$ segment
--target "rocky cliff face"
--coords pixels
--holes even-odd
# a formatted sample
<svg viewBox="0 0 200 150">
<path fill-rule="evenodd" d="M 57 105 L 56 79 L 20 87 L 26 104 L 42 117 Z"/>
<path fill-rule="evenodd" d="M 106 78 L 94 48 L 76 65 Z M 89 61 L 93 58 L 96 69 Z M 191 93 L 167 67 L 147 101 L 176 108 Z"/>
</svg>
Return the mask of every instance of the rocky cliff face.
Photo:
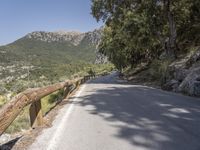
<svg viewBox="0 0 200 150">
<path fill-rule="evenodd" d="M 170 90 L 177 92 L 181 92 L 192 96 L 200 96 L 200 48 L 194 52 L 190 54 L 186 57 L 180 60 L 176 61 L 170 65 L 168 70 L 170 76 L 168 76 L 166 82 L 163 86 L 163 89 Z"/>
<path fill-rule="evenodd" d="M 96 56 L 95 63 L 98 64 L 105 63 L 108 61 L 106 57 L 99 53 L 98 50 L 97 46 L 99 43 L 100 42 L 103 28 L 99 28 L 101 29 L 96 29 L 93 31 L 88 32 L 84 33 L 72 31 L 70 32 L 64 31 L 50 32 L 38 31 L 30 33 L 25 36 L 26 37 L 24 38 L 37 40 L 49 43 L 54 42 L 60 42 L 60 43 L 64 42 L 68 42 L 75 46 L 78 46 L 81 42 L 86 41 L 87 41 L 88 44 L 93 45 L 96 47 L 95 54 L 96 52 Z"/>
<path fill-rule="evenodd" d="M 85 33 L 75 32 L 57 31 L 59 32 L 52 32 L 36 31 L 38 32 L 33 32 L 28 34 L 28 35 L 25 36 L 25 38 L 38 40 L 40 41 L 49 42 L 47 43 L 54 42 L 69 42 L 73 44 L 73 45 L 77 45 L 81 42 L 85 35 Z"/>
</svg>

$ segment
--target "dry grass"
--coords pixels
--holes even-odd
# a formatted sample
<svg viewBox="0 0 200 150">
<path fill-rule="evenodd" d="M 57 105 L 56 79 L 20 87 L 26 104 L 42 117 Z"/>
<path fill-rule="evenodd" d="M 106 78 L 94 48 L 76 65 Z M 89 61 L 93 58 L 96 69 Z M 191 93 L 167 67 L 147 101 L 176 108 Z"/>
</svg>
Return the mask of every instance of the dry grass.
<svg viewBox="0 0 200 150">
<path fill-rule="evenodd" d="M 24 108 L 20 114 L 9 127 L 6 131 L 6 133 L 10 133 L 11 134 L 16 133 L 21 131 L 26 130 L 30 128 L 30 124 L 29 111 L 29 107 L 31 106 L 26 106 L 28 107 Z M 60 91 L 58 91 L 51 94 L 47 96 L 42 99 L 42 110 L 44 116 L 48 111 L 49 111 L 56 105 L 57 101 L 59 101 L 62 97 L 62 90 Z"/>
</svg>

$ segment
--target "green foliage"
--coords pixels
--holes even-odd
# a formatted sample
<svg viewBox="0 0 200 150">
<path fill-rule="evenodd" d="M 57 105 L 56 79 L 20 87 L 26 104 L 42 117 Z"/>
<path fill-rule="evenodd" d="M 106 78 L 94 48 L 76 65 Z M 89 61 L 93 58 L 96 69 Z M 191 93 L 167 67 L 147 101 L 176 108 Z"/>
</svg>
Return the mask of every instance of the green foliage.
<svg viewBox="0 0 200 150">
<path fill-rule="evenodd" d="M 6 131 L 6 133 L 14 133 L 19 132 L 23 130 L 26 130 L 30 128 L 30 123 L 29 112 L 29 108 L 31 106 L 29 106 L 25 108 L 24 108 L 20 114 L 9 127 Z M 61 101 L 63 94 L 63 90 L 61 90 L 56 92 L 55 92 L 43 98 L 41 102 L 42 102 L 42 109 L 43 115 L 44 115 L 52 109 L 50 108 L 53 108 L 60 99 Z M 0 106 L 1 106 L 6 103 L 5 99 L 1 99 L 0 97 Z"/>
<path fill-rule="evenodd" d="M 29 111 L 29 107 L 26 107 L 20 114 L 6 131 L 8 133 L 14 133 L 22 131 L 30 128 Z M 62 101 L 63 95 L 63 90 L 59 90 L 43 98 L 42 97 L 41 103 L 42 101 L 42 109 L 43 115 L 44 115 L 50 111 L 61 99 Z M 94 73 L 94 72 L 98 74 L 99 73 L 108 73 L 114 70 L 114 66 L 111 64 L 100 64 L 96 65 L 92 64 L 88 64 L 88 66 L 86 66 L 79 72 L 75 75 L 73 76 L 80 77 L 86 75 L 91 71 Z M 22 84 L 11 85 L 10 83 L 10 89 L 14 89 L 14 88 L 16 85 L 20 86 L 16 89 L 15 90 L 15 92 L 20 91 L 21 93 L 21 90 L 26 88 L 27 87 Z M 4 105 L 7 101 L 5 97 L 4 96 L 0 96 L 0 107 Z M 29 84 L 24 81 L 19 81 L 24 83 L 30 86 L 30 82 Z M 44 86 L 44 84 L 39 85 L 41 86 Z M 66 78 L 62 79 L 64 80 L 68 79 Z M 39 84 L 39 83 L 37 84 L 38 86 Z"/>
<path fill-rule="evenodd" d="M 13 90 L 17 92 L 24 90 L 16 87 L 21 87 L 27 83 L 30 85 L 30 82 L 37 83 L 45 82 L 43 81 L 54 83 L 60 81 L 61 79 L 69 77 L 78 72 L 82 70 L 88 65 L 95 61 L 95 53 L 96 49 L 95 46 L 88 41 L 84 39 L 79 45 L 75 46 L 68 42 L 52 42 L 50 43 L 32 39 L 24 38 L 8 45 L 0 47 L 0 51 L 5 52 L 0 55 L 0 66 L 6 67 L 15 65 L 12 69 L 13 72 L 1 70 L 0 78 L 15 77 L 11 82 L 5 85 L 7 90 Z M 21 75 L 26 75 L 22 82 L 18 81 Z M 34 67 L 27 69 L 23 69 L 23 67 L 29 67 L 32 66 Z M 4 91 L 1 88 L 0 91 Z M 35 85 L 32 86 L 35 87 Z"/>
<path fill-rule="evenodd" d="M 96 73 L 90 68 L 88 72 L 89 75 L 94 76 L 95 76 Z"/>
<path fill-rule="evenodd" d="M 167 60 L 163 61 L 158 60 L 154 60 L 149 67 L 148 71 L 148 75 L 151 80 L 156 80 L 160 82 L 160 83 L 164 82 L 162 81 L 165 80 L 165 77 L 168 76 L 168 67 L 170 63 L 171 62 Z"/>
<path fill-rule="evenodd" d="M 92 73 L 99 74 L 104 73 L 106 73 L 104 72 L 109 73 L 115 69 L 115 66 L 113 64 L 109 63 L 105 64 L 100 64 L 92 65 L 86 70 L 91 70 L 94 72 Z"/>
<path fill-rule="evenodd" d="M 55 93 L 51 94 L 48 100 L 48 101 L 50 104 L 58 102 L 60 100 L 62 100 L 64 91 L 62 90 L 60 90 Z"/>
<path fill-rule="evenodd" d="M 72 76 L 70 77 L 73 78 L 82 77 L 86 75 L 90 74 L 91 71 L 96 74 L 107 73 L 109 73 L 115 69 L 115 66 L 113 64 L 109 63 L 105 64 L 90 64 L 88 65 L 79 72 L 78 72 Z"/>
<path fill-rule="evenodd" d="M 70 63 L 75 60 L 83 60 L 89 62 L 90 62 L 94 61 L 95 57 L 95 46 L 91 44 L 90 45 L 88 41 L 84 41 L 77 46 L 75 46 L 68 42 L 50 42 L 50 43 L 32 39 L 23 38 L 15 42 L 5 46 L 0 47 L 0 49 L 6 51 L 6 53 L 0 56 L 2 62 L 25 61 L 30 63 L 36 66 L 39 65 L 39 67 L 42 63 L 43 65 L 44 66 L 54 65 L 60 63 L 67 64 L 65 63 Z M 6 57 L 3 56 L 6 55 Z"/>
<path fill-rule="evenodd" d="M 9 127 L 6 131 L 6 133 L 14 133 L 19 132 L 23 130 L 29 129 L 30 127 L 29 112 L 29 107 L 26 107 L 25 110 L 24 108 L 20 114 Z"/>
<path fill-rule="evenodd" d="M 0 109 L 7 101 L 7 100 L 5 96 L 0 95 Z"/>
<path fill-rule="evenodd" d="M 18 93 L 28 88 L 39 87 L 44 86 L 55 83 L 65 80 L 70 77 L 79 72 L 87 72 L 87 67 L 94 66 L 96 46 L 87 39 L 83 39 L 81 43 L 76 46 L 68 42 L 45 42 L 33 39 L 23 38 L 8 45 L 0 47 L 0 52 L 4 52 L 0 56 L 0 73 L 1 71 L 0 78 L 1 78 L 0 83 L 2 85 L 0 88 L 0 93 L 4 94 L 10 91 L 16 93 Z M 10 76 L 13 79 L 8 82 L 1 79 L 5 79 Z M 7 71 L 1 68 L 1 66 L 5 68 L 11 66 L 12 68 Z M 20 77 L 26 75 L 22 78 Z"/>
<path fill-rule="evenodd" d="M 148 0 L 143 1 L 121 0 L 92 0 L 92 15 L 98 20 L 96 21 L 103 20 L 106 24 L 103 34 L 102 40 L 99 47 L 101 53 L 105 54 L 114 65 L 120 70 L 128 66 L 132 66 L 133 67 L 139 63 L 144 62 L 150 62 L 155 59 L 158 59 L 161 53 L 165 52 L 168 58 L 176 58 L 180 50 L 183 49 L 186 43 L 194 43 L 199 44 L 199 31 L 200 27 L 199 22 L 199 9 L 200 5 L 199 1 L 192 0 L 154 0 L 156 1 Z"/>
<path fill-rule="evenodd" d="M 63 90 L 58 90 L 60 91 L 57 91 L 45 97 L 41 100 L 42 104 L 42 110 L 44 116 L 47 112 L 48 112 L 56 105 L 58 101 L 62 100 L 63 96 Z"/>
</svg>

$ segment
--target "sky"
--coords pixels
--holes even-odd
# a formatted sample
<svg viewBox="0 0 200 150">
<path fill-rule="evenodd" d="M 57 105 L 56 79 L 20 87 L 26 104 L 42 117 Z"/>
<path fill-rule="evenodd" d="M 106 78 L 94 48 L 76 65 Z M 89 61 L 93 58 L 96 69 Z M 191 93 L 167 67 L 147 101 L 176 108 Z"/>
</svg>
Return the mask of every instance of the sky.
<svg viewBox="0 0 200 150">
<path fill-rule="evenodd" d="M 103 25 L 103 22 L 97 23 L 90 13 L 91 12 L 90 8 L 91 0 L 0 0 L 0 45 L 4 45 L 12 42 L 22 37 L 28 33 L 35 31 L 56 31 L 60 30 L 75 31 L 79 31 L 84 32 L 93 30 Z"/>
</svg>

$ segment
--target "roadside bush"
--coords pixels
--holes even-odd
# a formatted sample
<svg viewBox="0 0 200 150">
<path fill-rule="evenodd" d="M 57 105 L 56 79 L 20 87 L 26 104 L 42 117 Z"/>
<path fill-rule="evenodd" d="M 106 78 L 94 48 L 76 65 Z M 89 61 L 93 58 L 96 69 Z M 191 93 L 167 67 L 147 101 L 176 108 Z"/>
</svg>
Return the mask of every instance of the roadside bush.
<svg viewBox="0 0 200 150">
<path fill-rule="evenodd" d="M 0 95 L 0 109 L 7 101 L 7 100 L 5 96 Z"/>
<path fill-rule="evenodd" d="M 14 121 L 9 127 L 6 131 L 6 133 L 11 133 L 9 134 L 13 133 L 20 132 L 20 131 L 29 129 L 30 127 L 29 111 L 29 107 L 26 107 Z"/>
<path fill-rule="evenodd" d="M 25 108 L 24 109 L 11 125 L 6 131 L 6 133 L 14 133 L 19 132 L 23 130 L 26 130 L 30 128 L 29 109 L 30 106 L 29 106 Z M 14 82 L 7 85 L 8 89 L 12 91 L 14 95 L 30 87 L 30 88 L 35 87 L 45 86 L 49 84 L 54 84 L 49 81 L 42 81 L 32 80 L 28 82 L 27 81 L 19 80 L 21 81 Z M 47 112 L 48 112 L 55 106 L 57 102 L 63 98 L 63 90 L 59 90 L 59 91 L 53 93 L 47 96 L 42 99 L 42 110 L 44 116 Z M 102 73 L 104 71 L 109 72 L 113 70 L 114 69 L 113 65 L 109 64 L 107 64 L 102 65 L 89 65 L 93 72 L 94 71 L 98 73 Z M 79 72 L 75 75 L 78 77 L 80 77 L 88 74 L 88 68 L 86 67 L 81 69 L 83 70 Z M 0 107 L 6 103 L 6 99 L 5 98 L 0 96 Z M 62 79 L 66 81 L 67 77 L 63 78 L 65 77 L 63 75 Z M 55 81 L 58 82 L 60 81 Z"/>
<path fill-rule="evenodd" d="M 168 60 L 154 60 L 151 64 L 148 71 L 149 77 L 152 80 L 156 80 L 160 82 L 161 83 L 163 82 L 168 75 L 168 67 L 170 63 L 170 61 Z"/>
</svg>

